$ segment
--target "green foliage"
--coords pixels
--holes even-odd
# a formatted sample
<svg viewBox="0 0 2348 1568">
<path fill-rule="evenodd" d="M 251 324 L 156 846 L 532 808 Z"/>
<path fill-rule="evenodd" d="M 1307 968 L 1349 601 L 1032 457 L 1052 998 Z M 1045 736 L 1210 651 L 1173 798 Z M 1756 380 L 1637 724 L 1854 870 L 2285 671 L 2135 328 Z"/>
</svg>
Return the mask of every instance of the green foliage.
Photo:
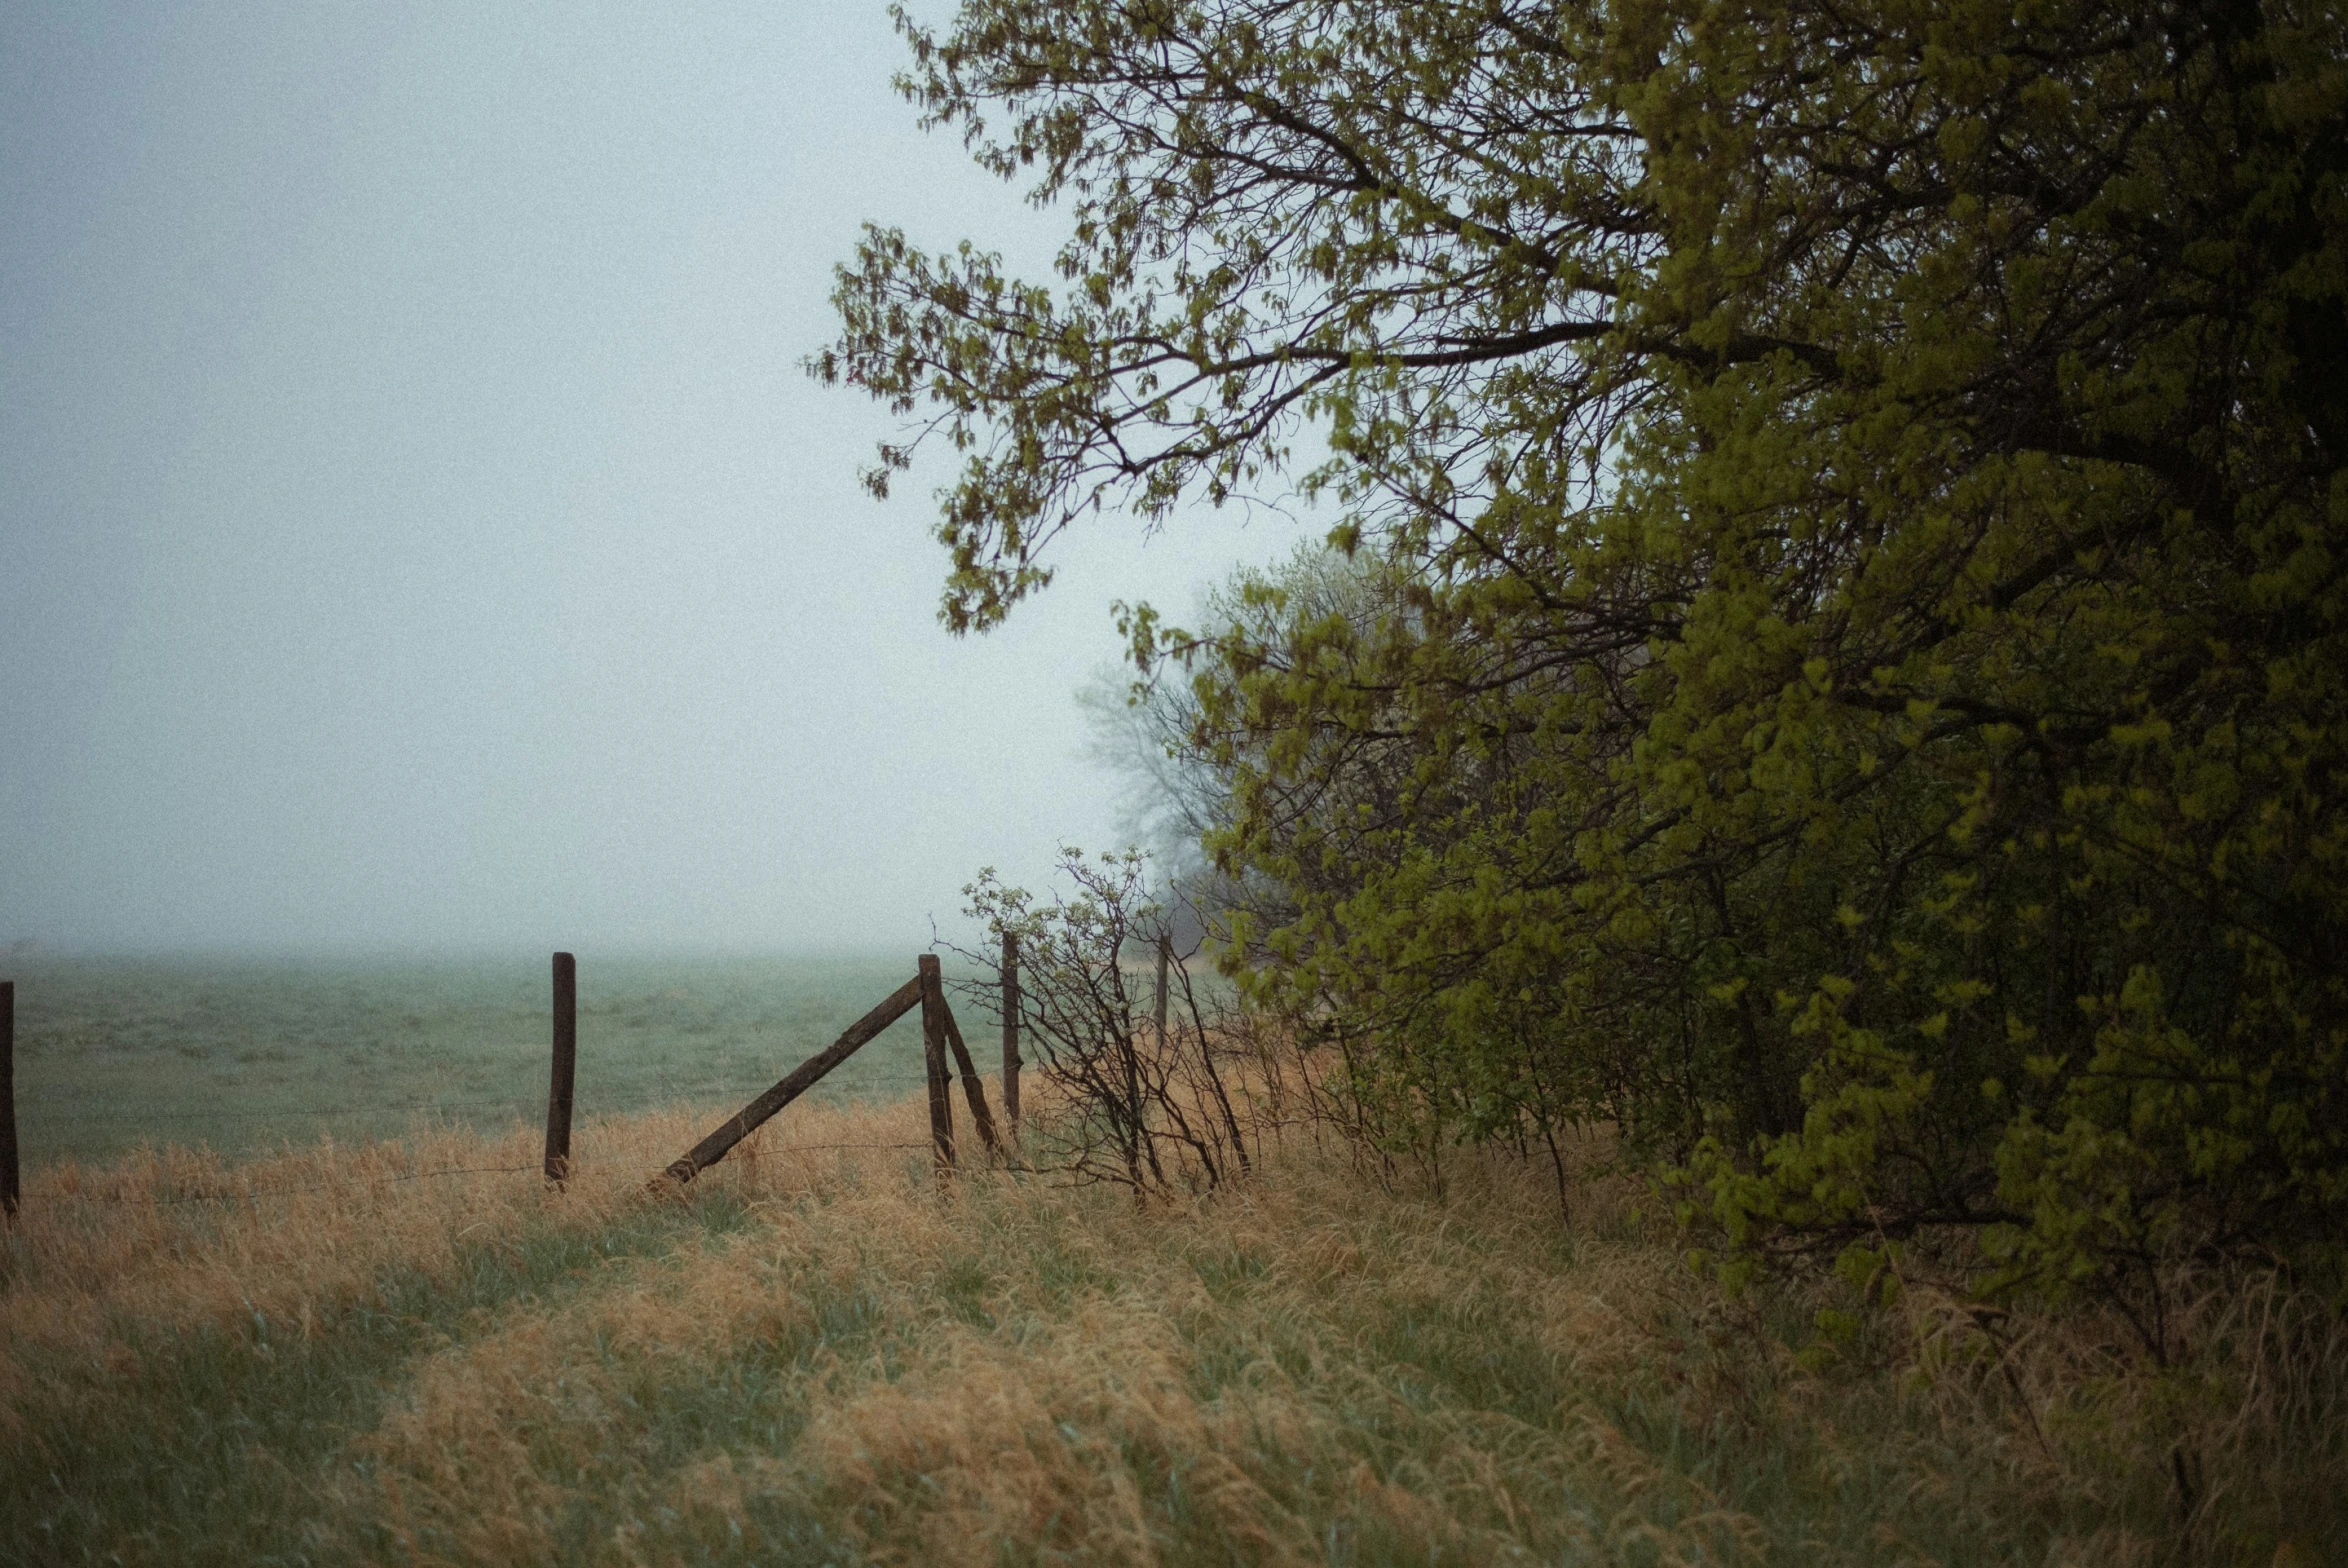
<svg viewBox="0 0 2348 1568">
<path fill-rule="evenodd" d="M 1741 1249 L 1839 1252 L 1957 1230 L 1979 1236 L 1982 1284 L 2144 1301 L 2171 1260 L 2257 1258 L 2336 1274 L 2348 1225 L 2348 587 L 2348 24 L 2337 5 L 1785 3 L 1135 4 L 970 0 L 943 39 L 915 30 L 914 98 L 1072 218 L 1059 289 L 1014 284 L 972 252 L 939 261 L 876 233 L 842 277 L 843 339 L 816 367 L 935 417 L 970 464 L 946 497 L 950 622 L 984 626 L 1042 578 L 1035 549 L 1086 507 L 1224 499 L 1280 469 L 1299 420 L 1324 420 L 1337 458 L 1300 481 L 1344 502 L 1335 562 L 1267 576 L 1194 637 L 1135 619 L 1144 654 L 1176 654 L 1190 675 L 1196 755 L 1228 777 L 1231 818 L 1210 839 L 1224 870 L 1280 888 L 1272 917 L 1236 921 L 1251 987 L 1346 1047 L 1352 1090 L 1397 1143 L 1610 1117 L 1675 1168 L 1682 1193 Z"/>
</svg>

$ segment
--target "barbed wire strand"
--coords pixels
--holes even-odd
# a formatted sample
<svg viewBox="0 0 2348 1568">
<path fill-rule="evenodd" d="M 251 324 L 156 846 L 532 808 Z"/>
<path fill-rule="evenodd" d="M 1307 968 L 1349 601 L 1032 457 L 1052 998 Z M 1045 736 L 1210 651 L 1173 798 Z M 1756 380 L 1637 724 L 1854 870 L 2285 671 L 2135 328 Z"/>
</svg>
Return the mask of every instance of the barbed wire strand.
<svg viewBox="0 0 2348 1568">
<path fill-rule="evenodd" d="M 500 1108 L 520 1111 L 530 1103 L 499 1096 L 485 1099 L 437 1100 L 404 1106 L 327 1108 L 310 1111 L 166 1111 L 140 1112 L 135 1119 L 140 1122 L 272 1121 L 291 1122 L 370 1116 L 410 1115 L 448 1109 Z M 35 1105 L 23 1119 L 71 1117 L 123 1119 L 118 1106 Z"/>
<path fill-rule="evenodd" d="M 32 1188 L 23 1192 L 23 1201 L 67 1204 L 78 1202 L 151 1203 L 227 1203 L 262 1197 L 299 1195 L 463 1175 L 519 1174 L 543 1171 L 542 1162 L 508 1166 L 448 1167 L 424 1171 L 346 1176 L 338 1180 L 291 1186 L 242 1186 L 210 1192 L 128 1194 Z M 845 1142 L 788 1145 L 754 1150 L 759 1159 L 774 1155 L 833 1151 L 920 1150 L 931 1147 L 927 1142 Z M 587 1164 L 574 1161 L 571 1166 L 572 1177 L 588 1172 L 638 1168 L 631 1162 L 606 1161 Z M 665 1173 L 661 1170 L 646 1170 L 647 1180 Z"/>
<path fill-rule="evenodd" d="M 540 1114 L 540 1105 L 533 1093 L 518 1097 L 502 1096 L 437 1099 L 395 1106 L 356 1106 L 286 1111 L 141 1111 L 136 1122 L 258 1122 L 291 1125 L 321 1121 L 414 1116 L 455 1109 L 501 1110 L 529 1120 Z M 123 1120 L 119 1107 L 112 1104 L 20 1103 L 20 1121 L 36 1125 L 42 1120 Z M 886 1087 L 919 1088 L 927 1083 L 925 1075 L 892 1074 L 883 1076 L 865 1076 L 824 1086 L 834 1091 Z M 723 1098 L 741 1092 L 740 1083 L 662 1086 L 664 1092 Z M 624 1115 L 665 1107 L 649 1105 L 614 1113 Z"/>
</svg>

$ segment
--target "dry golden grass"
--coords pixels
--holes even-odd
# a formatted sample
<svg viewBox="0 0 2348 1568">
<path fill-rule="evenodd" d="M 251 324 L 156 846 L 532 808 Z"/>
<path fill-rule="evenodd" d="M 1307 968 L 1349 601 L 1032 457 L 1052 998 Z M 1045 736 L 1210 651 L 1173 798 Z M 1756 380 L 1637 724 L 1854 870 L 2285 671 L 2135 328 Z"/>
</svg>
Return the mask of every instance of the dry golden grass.
<svg viewBox="0 0 2348 1568">
<path fill-rule="evenodd" d="M 2343 1540 L 2343 1340 L 2333 1320 L 2284 1294 L 2202 1297 L 2204 1359 L 2155 1377 L 2085 1317 L 1981 1322 L 1920 1289 L 1829 1366 L 1800 1364 L 1814 1290 L 1726 1303 L 1686 1270 L 1628 1181 L 1586 1183 L 1561 1227 L 1549 1168 L 1495 1156 L 1451 1160 L 1442 1191 L 1371 1177 L 1305 1135 L 1272 1152 L 1251 1184 L 1174 1206 L 997 1171 L 931 1179 L 918 1103 L 875 1109 L 793 1110 L 684 1193 L 646 1180 L 704 1129 L 706 1113 L 645 1116 L 580 1129 L 581 1173 L 560 1193 L 537 1180 L 533 1131 L 492 1139 L 422 1130 L 402 1143 L 302 1151 L 237 1166 L 180 1151 L 40 1174 L 0 1282 L 0 1552 L 9 1561 L 511 1563 L 1841 1562 L 2320 1562 Z M 2191 1453 L 2201 1513 L 2183 1532 L 2168 1470 L 2172 1449 Z"/>
</svg>

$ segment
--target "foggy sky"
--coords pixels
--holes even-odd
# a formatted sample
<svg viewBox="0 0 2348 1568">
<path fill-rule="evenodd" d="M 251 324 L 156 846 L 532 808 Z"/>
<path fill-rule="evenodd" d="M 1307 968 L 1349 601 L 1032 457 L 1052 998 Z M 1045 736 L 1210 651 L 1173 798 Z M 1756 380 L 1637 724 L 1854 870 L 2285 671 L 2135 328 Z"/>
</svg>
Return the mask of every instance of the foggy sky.
<svg viewBox="0 0 2348 1568">
<path fill-rule="evenodd" d="M 0 7 L 0 942 L 122 949 L 257 947 L 919 948 L 983 863 L 1033 881 L 1061 840 L 1106 846 L 1119 824 L 1071 692 L 1115 653 L 1109 601 L 1144 597 L 1185 609 L 1197 583 L 1287 552 L 1294 526 L 1205 512 L 1145 544 L 1131 521 L 1108 519 L 1059 555 L 1062 581 L 990 637 L 954 640 L 933 617 L 943 568 L 926 482 L 875 504 L 854 477 L 894 422 L 858 393 L 818 388 L 797 367 L 833 333 L 829 276 L 868 217 L 937 246 L 968 236 L 1040 274 L 1055 231 L 887 88 L 904 54 L 879 4 L 104 4 Z"/>
</svg>

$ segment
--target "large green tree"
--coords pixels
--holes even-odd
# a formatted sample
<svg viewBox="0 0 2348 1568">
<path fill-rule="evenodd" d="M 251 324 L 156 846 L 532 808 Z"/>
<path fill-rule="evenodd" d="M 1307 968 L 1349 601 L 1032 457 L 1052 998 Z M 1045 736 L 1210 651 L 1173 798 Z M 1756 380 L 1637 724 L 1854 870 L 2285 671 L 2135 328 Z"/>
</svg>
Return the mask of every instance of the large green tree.
<svg viewBox="0 0 2348 1568">
<path fill-rule="evenodd" d="M 1193 637 L 1135 617 L 1138 650 L 1190 660 L 1200 754 L 1230 782 L 1223 865 L 1284 889 L 1277 923 L 1242 930 L 1259 990 L 1345 1038 L 1357 1091 L 1396 1137 L 1453 1136 L 1604 1114 L 1673 1159 L 1739 1243 L 1849 1246 L 1962 1229 L 2013 1282 L 2098 1282 L 2134 1303 L 2165 1259 L 2256 1254 L 2330 1268 L 2348 1224 L 2348 589 L 2348 24 L 2339 5 L 1967 0 L 1408 4 L 969 0 L 942 35 L 911 25 L 910 96 L 1068 219 L 1056 280 L 1016 280 L 975 249 L 933 255 L 874 231 L 840 279 L 843 333 L 816 368 L 879 395 L 962 455 L 942 502 L 950 625 L 983 628 L 1047 578 L 1050 538 L 1103 505 L 1155 518 L 1291 481 L 1337 499 L 1344 565 L 1264 580 Z M 1290 448 L 1310 428 L 1334 456 L 1299 474 Z"/>
</svg>

